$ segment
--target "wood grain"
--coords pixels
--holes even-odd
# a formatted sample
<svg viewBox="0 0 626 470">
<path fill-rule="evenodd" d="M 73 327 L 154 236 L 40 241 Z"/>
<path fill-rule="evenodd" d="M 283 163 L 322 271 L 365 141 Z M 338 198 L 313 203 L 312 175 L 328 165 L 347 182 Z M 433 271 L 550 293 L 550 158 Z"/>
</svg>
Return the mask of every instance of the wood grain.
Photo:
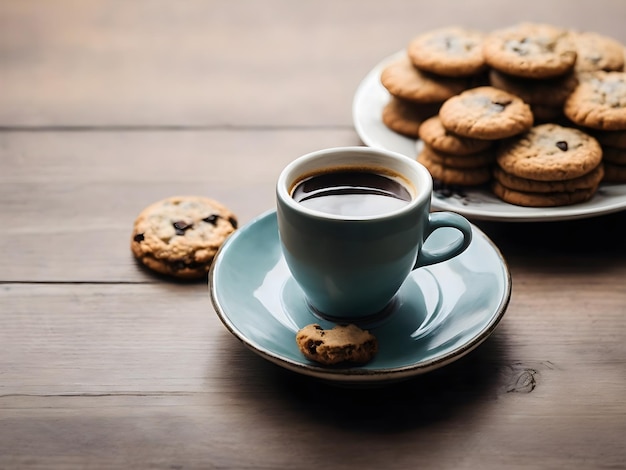
<svg viewBox="0 0 626 470">
<path fill-rule="evenodd" d="M 351 101 L 358 83 L 377 62 L 403 48 L 414 35 L 432 28 L 457 24 L 489 31 L 521 21 L 542 21 L 566 27 L 600 32 L 626 42 L 623 20 L 625 8 L 620 0 L 583 0 L 572 7 L 570 0 L 552 0 L 549 7 L 543 0 L 525 0 L 523 6 L 489 0 L 418 2 L 409 0 L 294 2 L 287 0 L 238 0 L 234 6 L 224 1 L 185 0 L 184 5 L 172 6 L 168 0 L 138 0 L 129 5 L 122 1 L 27 0 L 3 2 L 0 12 L 0 56 L 2 63 L 0 103 L 0 126 L 217 126 L 221 127 L 260 126 L 352 126 Z"/>
<path fill-rule="evenodd" d="M 129 246 L 133 222 L 141 210 L 155 200 L 182 194 L 202 194 L 220 201 L 233 210 L 242 225 L 260 214 L 275 207 L 274 185 L 282 167 L 298 156 L 320 148 L 361 143 L 352 129 L 273 132 L 255 131 L 100 132 L 6 132 L 0 134 L 0 160 L 5 164 L 0 179 L 0 196 L 3 218 L 11 221 L 0 234 L 0 251 L 5 254 L 0 260 L 0 281 L 75 282 L 140 282 L 148 280 L 133 262 Z"/>
<path fill-rule="evenodd" d="M 626 461 L 626 245 L 623 234 L 626 212 L 566 222 L 524 223 L 474 222 L 494 241 L 507 261 L 513 280 L 511 303 L 497 331 L 477 350 L 449 366 L 406 382 L 366 389 L 342 388 L 297 375 L 256 356 L 229 333 L 212 308 L 206 282 L 184 283 L 158 277 L 140 268 L 131 257 L 128 240 L 133 220 L 146 204 L 174 194 L 203 194 L 220 200 L 237 214 L 242 225 L 274 206 L 274 182 L 284 165 L 297 156 L 319 148 L 360 144 L 352 125 L 351 104 L 357 84 L 378 61 L 401 48 L 418 32 L 455 23 L 488 31 L 526 19 L 600 32 L 626 43 L 626 3 L 616 0 L 494 2 L 487 0 L 420 2 L 406 0 L 293 2 L 288 0 L 186 1 L 21 0 L 0 2 L 0 377 L 0 469 L 149 468 L 154 469 L 485 468 L 624 468 Z"/>
</svg>

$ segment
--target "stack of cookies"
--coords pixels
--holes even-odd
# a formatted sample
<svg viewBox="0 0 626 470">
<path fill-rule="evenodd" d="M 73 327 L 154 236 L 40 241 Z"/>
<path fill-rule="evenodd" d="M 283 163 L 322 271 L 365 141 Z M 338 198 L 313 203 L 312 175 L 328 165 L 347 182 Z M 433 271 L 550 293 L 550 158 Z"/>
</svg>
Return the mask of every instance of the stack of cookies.
<svg viewBox="0 0 626 470">
<path fill-rule="evenodd" d="M 431 173 L 434 178 L 447 185 L 460 185 L 467 186 L 483 184 L 491 180 L 492 164 L 495 158 L 493 150 L 497 141 L 517 135 L 530 129 L 533 123 L 533 116 L 529 106 L 516 96 L 504 91 L 488 86 L 482 86 L 467 90 L 447 100 L 441 107 L 437 116 L 424 123 L 420 129 L 420 137 L 425 145 L 417 158 Z"/>
<path fill-rule="evenodd" d="M 507 202 L 523 206 L 544 207 L 568 205 L 589 200 L 595 193 L 604 174 L 602 162 L 602 150 L 597 140 L 580 130 L 551 123 L 536 125 L 520 136 L 504 141 L 498 150 L 492 188 L 495 195 Z"/>
<path fill-rule="evenodd" d="M 466 90 L 486 81 L 484 72 L 486 68 L 481 52 L 483 33 L 453 27 L 433 31 L 417 37 L 409 44 L 406 53 L 386 66 L 381 74 L 381 82 L 392 97 L 383 110 L 382 119 L 385 125 L 396 132 L 412 138 L 418 138 L 419 127 L 423 121 L 436 114 L 444 101 Z M 451 60 L 441 60 L 447 56 Z"/>
<path fill-rule="evenodd" d="M 562 110 L 565 100 L 577 84 L 575 69 L 577 54 L 575 46 L 570 33 L 566 30 L 549 25 L 539 24 L 523 23 L 512 27 L 494 31 L 485 40 L 483 51 L 484 57 L 490 68 L 489 77 L 491 85 L 513 93 L 529 104 L 537 122 L 552 122 L 562 118 Z"/>
<path fill-rule="evenodd" d="M 567 117 L 581 129 L 595 137 L 602 145 L 605 174 L 604 180 L 608 182 L 626 183 L 626 73 L 615 71 L 595 71 L 580 75 L 580 83 L 570 96 L 566 99 L 564 110 Z"/>
<path fill-rule="evenodd" d="M 503 200 L 520 205 L 543 207 L 576 203 L 589 199 L 597 190 L 599 181 L 626 183 L 626 93 L 625 48 L 620 42 L 596 33 L 570 30 L 546 24 L 521 23 L 485 34 L 457 27 L 445 28 L 422 34 L 411 41 L 403 58 L 382 72 L 381 81 L 393 97 L 383 114 L 383 123 L 393 130 L 420 139 L 418 160 L 429 169 L 437 183 L 454 186 L 480 185 L 491 182 L 494 193 Z M 438 111 L 431 109 L 415 118 L 409 132 L 400 131 L 389 123 L 390 109 L 398 106 L 398 100 L 407 103 L 432 103 Z M 431 84 L 423 86 L 423 76 L 435 81 L 444 79 L 457 81 L 456 91 L 451 87 L 444 93 L 417 98 L 418 90 L 424 94 Z M 415 76 L 401 83 L 404 90 L 412 89 L 411 94 L 393 91 L 389 78 L 399 62 Z M 584 163 L 573 146 L 581 145 L 588 154 Z M 509 160 L 518 158 L 526 162 L 527 170 L 521 170 Z M 523 146 L 528 146 L 526 157 L 521 155 Z M 406 130 L 410 123 L 405 121 L 401 124 Z"/>
</svg>

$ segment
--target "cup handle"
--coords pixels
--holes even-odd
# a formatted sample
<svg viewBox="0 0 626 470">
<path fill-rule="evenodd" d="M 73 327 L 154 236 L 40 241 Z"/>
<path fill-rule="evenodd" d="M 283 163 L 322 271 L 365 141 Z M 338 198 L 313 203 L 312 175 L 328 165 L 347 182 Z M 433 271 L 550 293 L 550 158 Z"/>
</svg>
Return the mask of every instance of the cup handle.
<svg viewBox="0 0 626 470">
<path fill-rule="evenodd" d="M 449 227 L 453 228 L 459 231 L 462 236 L 458 237 L 451 243 L 443 247 L 431 250 L 423 248 L 413 269 L 442 262 L 452 258 L 462 253 L 470 245 L 472 238 L 472 231 L 470 223 L 462 216 L 458 214 L 450 212 L 434 212 L 429 214 L 428 222 L 425 233 L 424 241 L 436 230 L 440 228 Z"/>
</svg>

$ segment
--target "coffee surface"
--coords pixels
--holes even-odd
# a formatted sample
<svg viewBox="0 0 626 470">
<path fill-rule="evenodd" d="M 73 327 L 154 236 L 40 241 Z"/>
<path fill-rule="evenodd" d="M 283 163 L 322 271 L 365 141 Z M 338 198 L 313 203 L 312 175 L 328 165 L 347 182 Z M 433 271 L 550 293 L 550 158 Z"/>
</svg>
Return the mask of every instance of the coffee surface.
<svg viewBox="0 0 626 470">
<path fill-rule="evenodd" d="M 394 211 L 406 205 L 411 199 L 411 195 L 405 186 L 396 180 L 381 174 L 364 171 L 345 170 L 325 173 L 310 177 L 298 183 L 293 190 L 292 197 L 305 207 L 330 214 L 344 216 L 367 216 L 380 215 Z"/>
</svg>

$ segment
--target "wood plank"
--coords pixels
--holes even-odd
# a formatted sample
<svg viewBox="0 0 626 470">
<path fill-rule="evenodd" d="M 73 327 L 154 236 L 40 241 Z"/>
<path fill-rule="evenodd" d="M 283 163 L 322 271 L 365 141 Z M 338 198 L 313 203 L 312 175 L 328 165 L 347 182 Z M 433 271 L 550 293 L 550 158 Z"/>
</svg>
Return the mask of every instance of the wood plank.
<svg viewBox="0 0 626 470">
<path fill-rule="evenodd" d="M 544 408 L 529 412 L 538 401 L 524 400 L 527 404 L 515 403 L 519 397 L 509 395 L 479 410 L 472 409 L 471 399 L 462 405 L 430 412 L 416 404 L 421 399 L 433 399 L 415 387 L 395 390 L 396 396 L 313 387 L 306 391 L 304 384 L 282 383 L 269 394 L 253 397 L 243 387 L 229 390 L 230 402 L 213 403 L 210 395 L 198 395 L 191 398 L 146 397 L 66 398 L 48 400 L 53 406 L 41 407 L 36 400 L 20 400 L 21 410 L 6 410 L 0 418 L 0 464 L 9 468 L 168 468 L 285 468 L 308 469 L 321 465 L 335 469 L 370 468 L 402 469 L 413 468 L 417 460 L 424 468 L 621 468 L 625 457 L 621 436 L 624 430 L 623 416 L 598 413 L 581 407 L 561 408 L 557 418 Z M 284 437 L 287 424 L 290 438 Z"/>
<path fill-rule="evenodd" d="M 351 126 L 351 101 L 360 79 L 380 60 L 405 46 L 414 35 L 436 27 L 458 24 L 488 31 L 524 20 L 546 22 L 566 27 L 597 31 L 626 42 L 623 20 L 626 10 L 623 2 L 612 0 L 578 0 L 574 9 L 569 0 L 554 0 L 548 9 L 542 0 L 525 0 L 523 7 L 515 6 L 513 15 L 509 2 L 441 0 L 427 4 L 407 0 L 322 2 L 307 3 L 284 0 L 240 0 L 235 7 L 223 2 L 195 0 L 176 2 L 145 0 L 127 2 L 56 0 L 3 1 L 0 5 L 0 126 L 99 126 L 122 125 L 274 126 Z"/>
<path fill-rule="evenodd" d="M 3 163 L 0 179 L 0 213 L 3 219 L 12 221 L 0 235 L 0 251 L 6 254 L 0 260 L 0 281 L 143 281 L 151 279 L 136 267 L 129 250 L 129 239 L 134 219 L 145 206 L 159 199 L 179 194 L 199 194 L 217 199 L 234 210 L 241 224 L 274 207 L 274 185 L 280 171 L 291 159 L 319 148 L 360 144 L 353 130 L 318 130 L 288 131 L 275 133 L 251 130 L 244 132 L 219 131 L 143 132 L 76 132 L 0 133 L 0 159 Z"/>
<path fill-rule="evenodd" d="M 350 468 L 354 465 L 405 468 L 418 458 L 424 467 L 486 468 L 519 467 L 618 467 L 626 457 L 622 436 L 626 433 L 625 358 L 626 310 L 614 307 L 626 304 L 626 294 L 600 279 L 592 294 L 566 279 L 548 284 L 540 277 L 524 276 L 504 320 L 491 338 L 473 353 L 444 369 L 382 389 L 339 388 L 285 371 L 248 351 L 222 326 L 212 310 L 204 285 L 153 284 L 105 285 L 1 285 L 0 304 L 12 307 L 3 310 L 0 337 L 0 467 L 61 468 L 132 466 L 164 468 L 205 466 L 248 468 L 307 468 L 314 457 L 334 468 Z"/>
<path fill-rule="evenodd" d="M 0 261 L 0 468 L 333 468 L 622 468 L 626 459 L 626 288 L 625 212 L 578 221 L 523 224 L 476 222 L 503 252 L 512 272 L 513 289 L 508 311 L 494 334 L 477 350 L 442 370 L 384 388 L 358 389 L 336 387 L 288 372 L 247 350 L 222 326 L 211 305 L 206 282 L 179 283 L 152 276 L 135 265 L 127 245 L 133 220 L 145 205 L 172 194 L 205 194 L 229 205 L 244 223 L 274 206 L 274 182 L 281 168 L 294 157 L 319 148 L 360 144 L 352 127 L 351 100 L 359 81 L 378 60 L 399 49 L 417 32 L 454 23 L 487 30 L 528 19 L 601 32 L 626 43 L 626 3 L 617 0 L 525 1 L 523 6 L 487 0 L 416 2 L 407 0 L 294 2 L 289 0 L 187 1 L 20 0 L 0 2 Z"/>
<path fill-rule="evenodd" d="M 243 224 L 259 214 L 274 207 L 274 183 L 280 171 L 292 158 L 320 148 L 359 144 L 355 132 L 348 130 L 309 130 L 272 132 L 250 130 L 245 132 L 217 131 L 143 132 L 74 132 L 0 133 L 0 160 L 4 163 L 0 179 L 0 213 L 7 222 L 0 233 L 0 281 L 69 282 L 150 282 L 155 279 L 136 267 L 128 246 L 132 223 L 141 209 L 156 200 L 176 194 L 202 194 L 220 200 L 236 213 Z M 478 222 L 479 226 L 493 239 L 506 256 L 516 263 L 518 271 L 545 271 L 560 263 L 566 271 L 574 266 L 606 272 L 623 272 L 626 258 L 626 246 L 621 238 L 621 229 L 626 221 L 626 212 L 603 217 L 559 223 L 515 224 Z"/>
</svg>

